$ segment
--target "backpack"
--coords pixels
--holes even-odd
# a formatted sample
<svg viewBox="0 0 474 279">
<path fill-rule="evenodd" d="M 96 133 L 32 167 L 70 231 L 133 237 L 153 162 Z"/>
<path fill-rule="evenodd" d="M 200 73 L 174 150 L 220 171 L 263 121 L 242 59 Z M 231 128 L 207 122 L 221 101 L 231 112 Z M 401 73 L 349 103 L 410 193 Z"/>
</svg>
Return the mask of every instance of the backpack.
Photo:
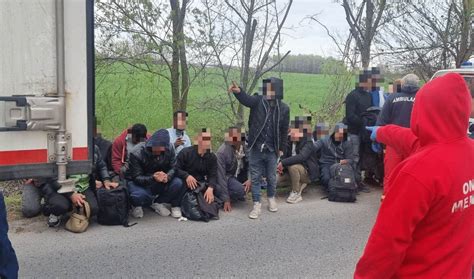
<svg viewBox="0 0 474 279">
<path fill-rule="evenodd" d="M 347 164 L 343 165 L 339 164 L 335 164 L 330 167 L 330 171 L 331 177 L 329 181 L 328 190 L 329 193 L 328 198 L 329 201 L 340 202 L 356 202 L 357 185 L 355 179 L 355 174 L 353 168 Z"/>
<path fill-rule="evenodd" d="M 190 220 L 207 222 L 212 219 L 218 219 L 218 205 L 215 201 L 210 204 L 208 204 L 205 200 L 203 192 L 207 187 L 206 183 L 199 182 L 199 186 L 193 190 L 188 190 L 184 195 L 181 202 L 181 209 L 184 217 Z"/>
<path fill-rule="evenodd" d="M 122 225 L 125 227 L 129 227 L 135 225 L 136 223 L 129 225 L 128 223 L 129 211 L 130 205 L 128 192 L 126 188 L 122 186 L 116 187 L 118 188 L 108 190 L 104 188 L 97 189 L 97 198 L 99 207 L 98 218 L 98 223 L 104 225 Z"/>
</svg>

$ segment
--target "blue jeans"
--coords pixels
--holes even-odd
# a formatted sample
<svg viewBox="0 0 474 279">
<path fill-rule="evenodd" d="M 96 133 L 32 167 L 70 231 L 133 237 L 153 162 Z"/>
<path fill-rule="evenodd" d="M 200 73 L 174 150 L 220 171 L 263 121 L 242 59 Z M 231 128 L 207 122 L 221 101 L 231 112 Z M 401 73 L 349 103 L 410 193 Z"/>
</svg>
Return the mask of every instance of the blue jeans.
<svg viewBox="0 0 474 279">
<path fill-rule="evenodd" d="M 274 152 L 266 151 L 261 152 L 257 148 L 253 148 L 250 152 L 249 161 L 249 165 L 252 184 L 252 198 L 254 202 L 260 202 L 260 193 L 261 189 L 262 177 L 266 177 L 267 187 L 267 196 L 271 198 L 275 196 L 276 192 L 276 178 L 277 156 Z"/>
<path fill-rule="evenodd" d="M 7 221 L 6 208 L 3 194 L 0 190 L 0 278 L 18 278 L 18 272 L 19 268 L 17 259 L 16 254 L 14 250 L 8 237 L 8 225 Z"/>
<path fill-rule="evenodd" d="M 170 182 L 166 183 L 159 183 L 157 182 L 151 185 L 145 186 L 139 185 L 132 181 L 128 181 L 127 185 L 129 191 L 131 203 L 134 206 L 140 206 L 145 207 L 150 206 L 153 202 L 162 203 L 170 203 L 172 207 L 179 207 L 183 196 L 186 190 L 186 188 L 181 179 L 175 176 Z M 158 198 L 154 199 L 157 194 Z"/>
</svg>

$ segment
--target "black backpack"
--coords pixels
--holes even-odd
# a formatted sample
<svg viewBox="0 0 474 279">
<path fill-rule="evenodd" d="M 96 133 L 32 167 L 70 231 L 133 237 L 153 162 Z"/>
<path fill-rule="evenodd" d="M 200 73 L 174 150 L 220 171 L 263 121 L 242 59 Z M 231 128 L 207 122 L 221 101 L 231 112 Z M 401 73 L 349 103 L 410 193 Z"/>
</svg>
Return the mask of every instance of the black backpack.
<svg viewBox="0 0 474 279">
<path fill-rule="evenodd" d="M 330 172 L 331 176 L 328 187 L 328 193 L 329 191 L 328 199 L 329 201 L 340 202 L 356 202 L 357 186 L 355 179 L 355 174 L 353 168 L 347 164 L 343 165 L 339 164 L 335 164 L 330 167 Z"/>
<path fill-rule="evenodd" d="M 365 129 L 366 126 L 375 126 L 381 109 L 378 107 L 369 107 L 366 111 L 361 114 L 362 125 L 363 125 L 360 133 L 361 143 L 370 143 L 372 142 L 370 138 L 371 132 Z"/>
<path fill-rule="evenodd" d="M 184 217 L 188 218 L 190 220 L 203 221 L 207 222 L 212 219 L 218 219 L 218 204 L 214 201 L 213 203 L 209 204 L 205 201 L 203 193 L 207 187 L 205 183 L 199 182 L 199 186 L 194 190 L 188 190 L 184 195 L 181 202 L 181 209 Z"/>
<path fill-rule="evenodd" d="M 116 187 L 118 188 L 108 190 L 104 188 L 97 189 L 97 198 L 99 207 L 98 218 L 98 223 L 104 225 L 122 225 L 128 227 L 135 225 L 136 223 L 129 225 L 128 221 L 130 205 L 128 196 L 128 192 L 126 188 L 122 186 Z"/>
</svg>

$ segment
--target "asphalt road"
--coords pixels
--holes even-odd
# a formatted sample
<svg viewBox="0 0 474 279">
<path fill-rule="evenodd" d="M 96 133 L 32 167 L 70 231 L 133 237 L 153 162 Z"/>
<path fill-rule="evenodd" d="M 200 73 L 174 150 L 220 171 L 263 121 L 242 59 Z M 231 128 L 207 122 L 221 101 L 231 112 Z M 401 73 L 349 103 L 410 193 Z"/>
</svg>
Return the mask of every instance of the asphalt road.
<svg viewBox="0 0 474 279">
<path fill-rule="evenodd" d="M 320 189 L 310 188 L 301 203 L 294 205 L 286 204 L 284 195 L 278 198 L 280 211 L 273 213 L 267 211 L 265 202 L 260 220 L 251 220 L 247 217 L 251 202 L 235 204 L 232 213 L 221 213 L 221 219 L 207 223 L 190 221 L 180 222 L 170 217 L 161 217 L 150 211 L 145 211 L 145 216 L 132 228 L 100 226 L 94 223 L 84 234 L 73 234 L 62 229 L 51 229 L 46 227 L 44 218 L 12 222 L 10 236 L 20 262 L 20 276 L 40 278 L 145 278 L 152 277 L 181 278 L 199 277 L 276 278 L 351 278 L 355 265 L 363 250 L 379 206 L 380 189 L 372 189 L 371 193 L 362 193 L 355 204 L 333 203 L 321 199 Z"/>
</svg>

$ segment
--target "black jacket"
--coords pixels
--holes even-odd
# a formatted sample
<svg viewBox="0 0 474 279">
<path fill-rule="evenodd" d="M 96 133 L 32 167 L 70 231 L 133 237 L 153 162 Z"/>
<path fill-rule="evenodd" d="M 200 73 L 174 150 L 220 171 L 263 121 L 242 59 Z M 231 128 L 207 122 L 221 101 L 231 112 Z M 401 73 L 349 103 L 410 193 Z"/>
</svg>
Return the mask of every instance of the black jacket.
<svg viewBox="0 0 474 279">
<path fill-rule="evenodd" d="M 98 146 L 94 144 L 94 161 L 91 179 L 94 183 L 90 185 L 93 185 L 95 189 L 95 180 L 98 180 L 102 181 L 109 180 L 110 178 L 107 166 L 103 159 L 101 152 Z"/>
<path fill-rule="evenodd" d="M 108 141 L 108 140 L 103 138 L 99 135 L 95 137 L 94 138 L 94 143 L 99 149 L 102 155 L 103 160 L 106 164 L 109 171 L 113 171 L 113 169 L 111 163 L 111 158 L 112 142 Z"/>
<path fill-rule="evenodd" d="M 250 108 L 250 112 L 248 124 L 249 128 L 248 139 L 249 151 L 253 148 L 258 138 L 264 127 L 266 117 L 270 104 L 262 95 L 251 96 L 245 93 L 241 87 L 241 92 L 237 94 L 234 94 L 238 101 L 243 105 Z M 279 150 L 283 150 L 287 143 L 287 138 L 289 123 L 289 107 L 280 100 L 277 100 L 274 117 L 274 129 L 273 133 L 275 142 L 275 151 L 278 157 Z"/>
<path fill-rule="evenodd" d="M 210 152 L 205 153 L 202 157 L 198 154 L 197 146 L 191 146 L 181 150 L 177 157 L 176 170 L 176 175 L 180 178 L 184 180 L 190 175 L 194 177 L 197 181 L 207 181 L 209 185 L 213 187 L 213 188 L 217 187 L 217 159 L 215 154 Z"/>
<path fill-rule="evenodd" d="M 341 160 L 348 160 L 350 164 L 354 167 L 354 150 L 353 145 L 349 137 L 345 136 L 344 140 L 340 143 L 336 143 L 334 139 L 334 134 L 332 134 L 319 140 L 314 143 L 316 150 L 321 150 L 321 156 L 319 161 L 321 165 L 331 165 L 337 163 Z"/>
<path fill-rule="evenodd" d="M 292 142 L 288 141 L 287 147 L 282 158 L 281 162 L 284 167 L 286 167 L 297 164 L 301 164 L 305 167 L 308 172 L 311 181 L 316 181 L 319 177 L 319 168 L 317 160 L 317 151 L 311 138 L 303 138 L 298 142 L 297 142 L 295 147 L 296 155 L 292 157 Z"/>
<path fill-rule="evenodd" d="M 357 134 L 358 136 L 363 126 L 361 116 L 363 112 L 367 111 L 368 108 L 372 106 L 372 102 L 371 93 L 367 92 L 360 88 L 357 88 L 348 94 L 345 101 L 346 106 L 344 124 L 348 125 L 348 132 L 352 134 Z"/>
<path fill-rule="evenodd" d="M 159 156 L 153 155 L 150 149 L 146 145 L 146 143 L 141 143 L 134 147 L 129 157 L 129 168 L 126 175 L 127 178 L 132 180 L 140 186 L 147 186 L 155 183 L 156 182 L 153 176 L 154 173 L 160 171 L 167 173 L 168 177 L 168 182 L 172 180 L 175 174 L 175 165 L 176 161 L 175 156 L 174 149 L 169 143 L 169 147 Z"/>
<path fill-rule="evenodd" d="M 398 93 L 390 94 L 385 103 L 381 111 L 377 120 L 377 126 L 382 126 L 390 124 L 394 124 L 400 126 L 408 128 L 410 127 L 410 123 L 411 115 L 412 110 L 418 88 L 403 88 L 402 92 Z"/>
</svg>

